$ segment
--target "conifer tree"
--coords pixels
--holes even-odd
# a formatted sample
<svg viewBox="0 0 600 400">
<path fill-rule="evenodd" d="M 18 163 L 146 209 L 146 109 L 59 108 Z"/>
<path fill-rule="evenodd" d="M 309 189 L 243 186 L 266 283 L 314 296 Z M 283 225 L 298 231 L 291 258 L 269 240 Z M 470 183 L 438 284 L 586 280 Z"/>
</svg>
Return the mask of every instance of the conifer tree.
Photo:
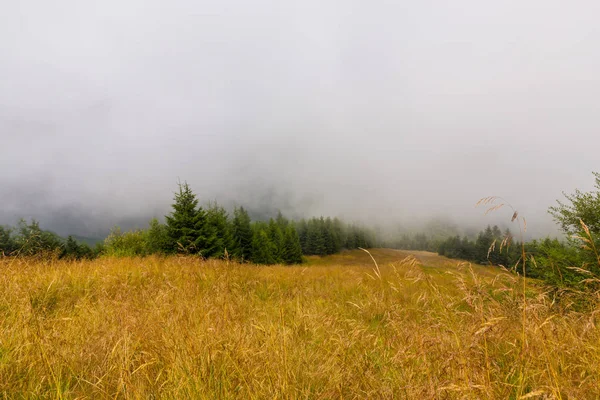
<svg viewBox="0 0 600 400">
<path fill-rule="evenodd" d="M 329 254 L 334 254 L 340 252 L 342 248 L 341 233 L 340 227 L 336 220 L 332 220 L 331 218 L 327 218 L 325 222 L 326 222 L 326 226 L 329 232 L 329 237 L 330 243 Z"/>
<path fill-rule="evenodd" d="M 246 210 L 242 207 L 234 209 L 233 228 L 232 226 L 233 239 L 235 243 L 235 256 L 242 260 L 248 261 L 252 259 L 253 239 L 253 233 L 251 225 L 251 220 Z"/>
<path fill-rule="evenodd" d="M 307 254 L 313 255 L 317 255 L 322 256 L 326 254 L 325 239 L 324 240 L 323 230 L 319 219 L 314 218 L 308 221 L 307 240 Z"/>
<path fill-rule="evenodd" d="M 146 233 L 147 254 L 161 253 L 165 254 L 173 251 L 175 247 L 172 238 L 170 237 L 168 228 L 166 225 L 162 224 L 154 217 L 149 223 L 149 227 Z"/>
<path fill-rule="evenodd" d="M 475 243 L 477 262 L 484 264 L 491 262 L 494 263 L 494 261 L 491 256 L 488 260 L 488 253 L 493 242 L 496 239 L 494 235 L 494 230 L 489 224 L 484 231 L 480 232 Z M 492 255 L 490 252 L 490 256 Z M 494 228 L 498 229 L 497 227 Z"/>
<path fill-rule="evenodd" d="M 358 247 L 357 240 L 357 236 L 354 227 L 350 227 L 347 234 L 346 239 L 345 248 L 350 250 Z"/>
<path fill-rule="evenodd" d="M 460 258 L 467 260 L 472 260 L 475 256 L 475 249 L 473 244 L 469 240 L 467 236 L 464 236 L 461 241 L 460 245 L 461 247 L 461 251 Z"/>
<path fill-rule="evenodd" d="M 217 233 L 208 222 L 207 212 L 200 205 L 197 210 L 195 229 L 197 236 L 194 245 L 195 252 L 206 258 L 211 257 L 211 250 L 216 247 L 214 245 L 217 240 Z"/>
<path fill-rule="evenodd" d="M 298 264 L 302 263 L 302 249 L 300 244 L 300 240 L 296 230 L 294 226 L 290 224 L 287 226 L 284 237 L 284 242 L 283 261 L 287 264 Z"/>
<path fill-rule="evenodd" d="M 210 257 L 223 257 L 226 255 L 234 255 L 236 252 L 236 247 L 233 235 L 233 228 L 226 211 L 216 203 L 211 204 L 206 213 L 207 231 L 207 246 L 205 256 Z"/>
<path fill-rule="evenodd" d="M 90 259 L 94 257 L 92 249 L 87 244 L 78 242 L 72 236 L 68 236 L 64 244 L 60 255 L 58 256 L 61 258 L 74 259 L 78 260 L 86 258 Z"/>
<path fill-rule="evenodd" d="M 299 238 L 302 251 L 303 254 L 309 254 L 308 237 L 308 227 L 306 219 L 302 219 L 296 224 L 296 228 Z"/>
<path fill-rule="evenodd" d="M 273 257 L 276 262 L 284 262 L 284 249 L 285 245 L 284 230 L 282 230 L 281 223 L 277 223 L 274 219 L 270 219 L 268 227 L 268 231 L 269 239 L 273 245 L 274 252 Z"/>
<path fill-rule="evenodd" d="M 494 238 L 495 239 L 499 239 L 502 237 L 502 233 L 498 226 L 496 225 L 494 225 L 492 229 L 492 234 Z"/>
<path fill-rule="evenodd" d="M 332 222 L 330 218 L 328 218 L 323 221 L 323 218 L 321 218 L 321 223 L 323 232 L 325 247 L 325 252 L 329 255 L 337 253 L 339 251 L 336 247 L 335 234 L 334 234 Z"/>
<path fill-rule="evenodd" d="M 265 224 L 256 222 L 253 227 L 252 254 L 252 262 L 259 264 L 272 264 L 276 263 L 274 256 L 276 249 L 274 245 L 269 238 L 267 225 L 266 227 Z"/>
<path fill-rule="evenodd" d="M 168 233 L 174 245 L 174 250 L 186 253 L 197 253 L 202 250 L 206 240 L 204 236 L 205 232 L 205 213 L 198 205 L 198 201 L 187 182 L 179 185 L 179 192 L 175 194 L 174 203 L 172 206 L 173 210 L 170 215 L 166 216 L 166 220 L 168 229 Z"/>
<path fill-rule="evenodd" d="M 60 256 L 62 258 L 78 259 L 82 256 L 80 256 L 80 251 L 79 246 L 76 240 L 70 235 L 69 235 L 64 245 L 63 250 Z"/>
<path fill-rule="evenodd" d="M 278 211 L 278 213 L 275 221 L 282 231 L 283 232 L 285 232 L 287 227 L 289 223 L 289 220 L 282 215 L 281 211 Z"/>
</svg>

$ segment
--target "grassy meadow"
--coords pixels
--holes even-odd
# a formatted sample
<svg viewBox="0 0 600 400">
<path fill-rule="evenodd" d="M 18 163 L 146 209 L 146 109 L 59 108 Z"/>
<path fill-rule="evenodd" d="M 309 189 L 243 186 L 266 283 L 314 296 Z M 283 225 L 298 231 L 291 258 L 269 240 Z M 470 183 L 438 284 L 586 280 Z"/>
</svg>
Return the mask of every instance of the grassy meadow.
<svg viewBox="0 0 600 400">
<path fill-rule="evenodd" d="M 323 258 L 314 258 L 300 266 L 258 266 L 182 257 L 102 258 L 91 261 L 37 261 L 14 258 L 0 261 L 0 399 L 38 398 L 69 399 L 122 398 L 126 399 L 227 398 L 256 399 L 392 399 L 508 399 L 600 399 L 600 310 L 575 311 L 566 299 L 558 302 L 537 283 L 529 280 L 523 297 L 522 279 L 496 268 L 458 263 L 430 253 L 376 249 L 371 251 L 379 266 L 364 252 L 354 251 Z"/>
</svg>

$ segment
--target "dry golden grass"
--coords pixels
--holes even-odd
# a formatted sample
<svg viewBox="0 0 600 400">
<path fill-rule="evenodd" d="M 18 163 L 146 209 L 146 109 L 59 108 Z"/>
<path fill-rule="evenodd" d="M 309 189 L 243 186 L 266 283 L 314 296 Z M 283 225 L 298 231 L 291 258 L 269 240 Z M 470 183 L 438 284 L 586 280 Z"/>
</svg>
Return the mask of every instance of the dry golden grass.
<svg viewBox="0 0 600 400">
<path fill-rule="evenodd" d="M 600 398 L 600 330 L 596 319 L 599 312 L 578 313 L 558 304 L 533 283 L 528 284 L 525 345 L 522 341 L 522 287 L 515 276 L 488 267 L 461 265 L 430 253 L 372 250 L 382 273 L 378 278 L 369 255 L 356 250 L 294 267 L 266 267 L 184 258 L 102 259 L 80 262 L 29 262 L 25 260 L 0 260 L 0 398 L 318 398 L 441 398 Z"/>
</svg>

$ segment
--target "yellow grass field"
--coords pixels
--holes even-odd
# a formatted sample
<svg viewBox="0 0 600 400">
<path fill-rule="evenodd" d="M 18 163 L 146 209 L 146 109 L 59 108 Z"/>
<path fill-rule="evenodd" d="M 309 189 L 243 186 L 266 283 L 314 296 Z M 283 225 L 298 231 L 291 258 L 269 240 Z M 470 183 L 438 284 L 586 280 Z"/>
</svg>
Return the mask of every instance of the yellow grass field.
<svg viewBox="0 0 600 400">
<path fill-rule="evenodd" d="M 523 326 L 523 287 L 519 278 L 495 268 L 462 264 L 428 253 L 376 249 L 371 251 L 379 265 L 380 273 L 366 252 L 355 251 L 324 258 L 311 258 L 308 264 L 293 267 L 243 265 L 221 261 L 203 261 L 192 258 L 106 258 L 79 262 L 0 259 L 0 398 L 94 399 L 98 398 L 165 399 L 195 398 L 204 399 L 357 399 L 508 399 L 600 399 L 600 310 L 583 312 L 572 311 L 566 302 L 556 303 L 536 282 L 527 283 L 525 321 Z"/>
</svg>

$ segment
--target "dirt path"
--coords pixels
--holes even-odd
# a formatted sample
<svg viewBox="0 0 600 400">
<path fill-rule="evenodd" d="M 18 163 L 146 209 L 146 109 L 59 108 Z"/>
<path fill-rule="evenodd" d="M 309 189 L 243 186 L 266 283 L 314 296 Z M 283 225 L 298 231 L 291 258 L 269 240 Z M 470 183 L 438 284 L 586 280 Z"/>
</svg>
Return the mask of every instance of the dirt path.
<svg viewBox="0 0 600 400">
<path fill-rule="evenodd" d="M 461 264 L 467 263 L 461 260 L 451 259 L 444 257 L 432 252 L 411 250 L 399 250 L 384 248 L 378 248 L 369 250 L 381 268 L 411 256 L 416 258 L 423 267 L 432 268 L 442 271 L 445 270 L 455 270 Z M 360 250 L 352 250 L 343 252 L 335 255 L 323 257 L 309 257 L 309 264 L 314 265 L 342 265 L 355 266 L 357 265 L 372 266 L 372 261 L 368 254 Z M 484 266 L 476 264 L 471 264 L 474 270 L 481 274 L 489 276 L 494 276 L 500 271 L 494 267 Z"/>
</svg>

